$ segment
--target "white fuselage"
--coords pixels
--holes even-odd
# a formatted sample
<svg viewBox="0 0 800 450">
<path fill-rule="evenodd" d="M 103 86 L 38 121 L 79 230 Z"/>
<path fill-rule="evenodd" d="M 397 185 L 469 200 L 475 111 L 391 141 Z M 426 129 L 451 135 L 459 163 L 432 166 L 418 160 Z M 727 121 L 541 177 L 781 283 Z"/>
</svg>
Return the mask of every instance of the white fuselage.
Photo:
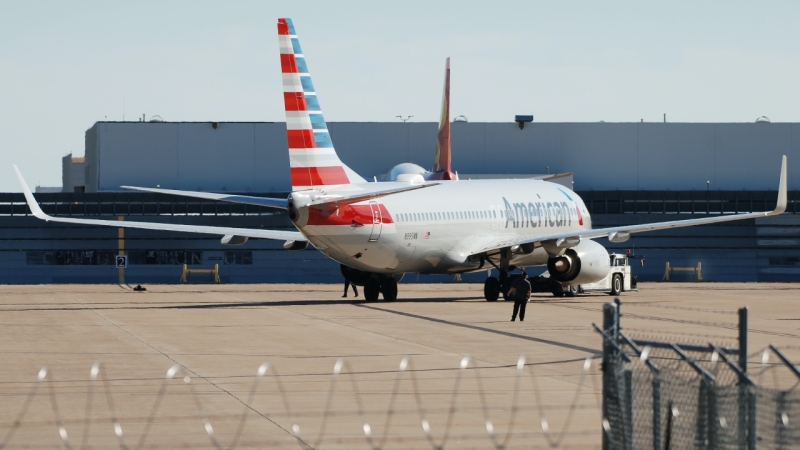
<svg viewBox="0 0 800 450">
<path fill-rule="evenodd" d="M 560 185 L 538 180 L 521 179 L 517 180 L 475 180 L 445 181 L 436 186 L 387 196 L 322 212 L 301 206 L 296 225 L 314 246 L 327 256 L 350 267 L 376 273 L 451 273 L 492 268 L 474 253 L 475 249 L 494 244 L 500 249 L 503 239 L 514 240 L 571 231 L 591 229 L 591 220 L 584 203 L 574 192 Z M 548 256 L 542 247 L 513 248 L 509 263 L 518 266 L 546 265 Z M 496 251 L 487 255 L 492 261 L 500 261 L 500 252 Z"/>
</svg>

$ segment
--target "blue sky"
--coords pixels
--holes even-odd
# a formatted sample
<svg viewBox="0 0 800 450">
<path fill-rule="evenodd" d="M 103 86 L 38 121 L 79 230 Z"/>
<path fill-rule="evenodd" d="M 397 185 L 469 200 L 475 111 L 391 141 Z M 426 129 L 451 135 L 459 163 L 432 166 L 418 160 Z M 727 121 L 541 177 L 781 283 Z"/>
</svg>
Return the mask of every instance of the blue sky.
<svg viewBox="0 0 800 450">
<path fill-rule="evenodd" d="M 17 163 L 32 185 L 60 186 L 60 158 L 67 153 L 84 154 L 84 133 L 95 121 L 157 116 L 169 121 L 283 121 L 283 111 L 275 21 L 279 17 L 293 18 L 327 121 L 393 121 L 397 115 L 414 115 L 413 121 L 437 121 L 445 57 L 452 57 L 451 115 L 466 115 L 470 121 L 512 121 L 514 114 L 534 114 L 537 121 L 610 122 L 661 121 L 663 112 L 672 122 L 750 122 L 765 114 L 774 122 L 799 122 L 800 33 L 796 31 L 800 2 L 615 2 L 461 1 L 349 2 L 193 1 L 81 2 L 0 0 L 0 174 L 0 191 L 19 191 L 9 165 Z"/>
</svg>

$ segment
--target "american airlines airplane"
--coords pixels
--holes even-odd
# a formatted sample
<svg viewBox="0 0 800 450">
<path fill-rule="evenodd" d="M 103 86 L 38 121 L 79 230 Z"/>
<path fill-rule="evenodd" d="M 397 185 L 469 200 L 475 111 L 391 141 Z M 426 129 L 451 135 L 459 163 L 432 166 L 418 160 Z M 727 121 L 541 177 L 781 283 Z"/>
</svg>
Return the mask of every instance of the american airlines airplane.
<svg viewBox="0 0 800 450">
<path fill-rule="evenodd" d="M 394 182 L 368 182 L 343 163 L 336 153 L 291 19 L 278 19 L 278 27 L 292 189 L 287 199 L 135 187 L 128 189 L 285 209 L 298 231 L 285 231 L 54 217 L 44 214 L 16 166 L 14 167 L 30 209 L 37 218 L 53 222 L 200 233 L 220 235 L 222 244 L 239 245 L 251 238 L 284 240 L 286 249 L 303 249 L 309 244 L 342 265 L 344 275 L 363 287 L 366 300 L 397 299 L 397 283 L 405 273 L 454 274 L 497 268 L 500 277 L 488 276 L 483 287 L 486 300 L 497 300 L 510 271 L 520 267 L 546 265 L 551 278 L 565 286 L 589 283 L 603 279 L 610 272 L 608 251 L 592 239 L 607 237 L 612 242 L 624 242 L 634 233 L 779 215 L 785 211 L 787 202 L 787 156 L 782 157 L 776 209 L 771 211 L 595 229 L 585 204 L 575 192 L 557 184 L 535 179 L 497 180 L 458 180 L 449 169 L 449 150 L 445 166 L 430 172 L 439 175 L 400 174 Z M 445 81 L 445 103 L 450 89 Z M 440 123 L 449 128 L 449 117 Z"/>
</svg>

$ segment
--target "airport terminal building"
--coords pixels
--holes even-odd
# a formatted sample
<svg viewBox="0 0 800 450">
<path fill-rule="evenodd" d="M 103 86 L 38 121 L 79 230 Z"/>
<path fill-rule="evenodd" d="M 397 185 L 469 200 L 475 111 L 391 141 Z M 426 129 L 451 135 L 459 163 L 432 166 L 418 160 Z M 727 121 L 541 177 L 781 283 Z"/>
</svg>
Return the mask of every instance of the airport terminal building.
<svg viewBox="0 0 800 450">
<path fill-rule="evenodd" d="M 464 183 L 476 178 L 519 178 L 564 173 L 558 181 L 574 189 L 584 199 L 596 227 L 662 221 L 719 214 L 771 210 L 775 203 L 781 154 L 789 157 L 789 206 L 786 214 L 776 217 L 638 234 L 622 245 L 598 240 L 612 252 L 632 251 L 646 260 L 633 271 L 642 280 L 661 280 L 666 266 L 702 266 L 702 279 L 709 281 L 800 281 L 800 222 L 796 202 L 800 185 L 800 123 L 535 123 L 452 123 L 453 168 Z M 36 193 L 46 214 L 271 229 L 295 229 L 284 212 L 265 208 L 121 190 L 123 185 L 283 197 L 290 190 L 285 123 L 173 122 L 98 122 L 86 132 L 85 158 L 63 158 L 63 192 Z M 218 267 L 221 281 L 236 283 L 271 282 L 341 282 L 338 265 L 315 250 L 286 251 L 280 242 L 252 239 L 240 246 L 224 246 L 216 236 L 44 223 L 30 216 L 21 193 L 0 194 L 0 226 L 5 237 L 0 253 L 0 283 L 152 283 L 175 283 L 180 279 L 183 264 L 196 268 Z M 328 124 L 339 157 L 364 178 L 380 182 L 394 165 L 409 161 L 428 168 L 433 160 L 438 123 L 333 122 Z M 403 281 L 446 281 L 448 277 L 407 275 Z M 113 259 L 116 254 L 128 254 L 128 268 L 118 270 Z M 483 281 L 486 271 L 464 275 L 463 280 Z"/>
</svg>

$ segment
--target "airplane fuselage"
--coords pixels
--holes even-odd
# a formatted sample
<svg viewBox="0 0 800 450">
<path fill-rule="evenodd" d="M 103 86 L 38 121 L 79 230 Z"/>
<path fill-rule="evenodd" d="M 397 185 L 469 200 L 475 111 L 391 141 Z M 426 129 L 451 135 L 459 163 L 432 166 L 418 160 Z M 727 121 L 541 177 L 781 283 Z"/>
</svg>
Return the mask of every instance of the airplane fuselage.
<svg viewBox="0 0 800 450">
<path fill-rule="evenodd" d="M 571 190 L 553 183 L 537 180 L 520 179 L 516 180 L 478 180 L 444 181 L 434 187 L 406 192 L 325 211 L 302 207 L 295 224 L 315 247 L 336 261 L 359 270 L 385 274 L 410 272 L 429 273 L 449 273 L 490 269 L 491 265 L 471 255 L 470 250 L 506 239 L 512 241 L 541 235 L 591 229 L 591 219 L 583 201 Z M 547 264 L 548 254 L 541 248 L 532 246 L 524 249 L 514 248 L 509 264 L 524 266 Z M 499 260 L 499 252 L 491 259 Z"/>
</svg>

